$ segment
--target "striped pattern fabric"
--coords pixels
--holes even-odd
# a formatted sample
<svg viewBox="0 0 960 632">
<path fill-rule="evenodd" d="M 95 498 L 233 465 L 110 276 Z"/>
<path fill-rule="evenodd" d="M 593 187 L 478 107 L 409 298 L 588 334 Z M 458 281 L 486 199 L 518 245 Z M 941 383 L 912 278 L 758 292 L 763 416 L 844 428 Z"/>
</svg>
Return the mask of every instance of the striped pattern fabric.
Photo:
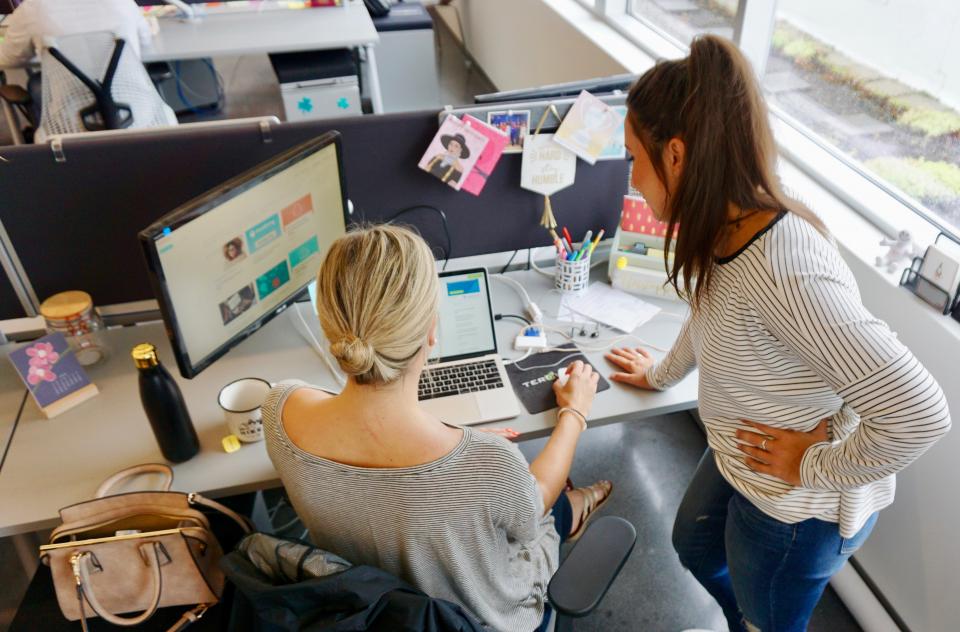
<svg viewBox="0 0 960 632">
<path fill-rule="evenodd" d="M 296 389 L 307 385 L 289 380 L 272 389 L 261 409 L 268 454 L 280 475 L 293 506 L 308 529 L 314 544 L 357 564 L 372 565 L 395 574 L 431 596 L 459 603 L 493 631 L 533 631 L 543 618 L 547 584 L 559 565 L 559 538 L 549 512 L 545 517 L 542 499 L 526 460 L 515 446 L 501 437 L 464 428 L 462 441 L 448 454 L 427 464 L 402 468 L 368 468 L 345 465 L 302 451 L 287 436 L 280 420 L 285 399 Z"/>
<path fill-rule="evenodd" d="M 842 538 L 854 535 L 871 514 L 894 501 L 895 474 L 919 456 L 951 428 L 947 402 L 938 384 L 889 328 L 863 307 L 854 277 L 835 247 L 806 221 L 791 213 L 784 213 L 738 253 L 720 260 L 710 293 L 685 324 L 673 349 L 646 374 L 651 387 L 666 388 L 699 366 L 700 411 L 719 470 L 736 489 L 767 514 L 788 524 L 815 518 L 838 523 Z M 746 468 L 734 434 L 745 419 L 787 429 L 809 431 L 824 418 L 829 418 L 830 440 L 807 449 L 801 465 L 801 487 Z"/>
</svg>

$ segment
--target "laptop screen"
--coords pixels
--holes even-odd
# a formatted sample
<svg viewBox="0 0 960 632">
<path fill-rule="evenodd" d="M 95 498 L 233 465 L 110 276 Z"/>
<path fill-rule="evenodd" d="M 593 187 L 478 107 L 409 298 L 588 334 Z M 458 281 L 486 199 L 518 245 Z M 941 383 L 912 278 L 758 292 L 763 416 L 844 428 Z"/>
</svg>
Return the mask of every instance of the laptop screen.
<svg viewBox="0 0 960 632">
<path fill-rule="evenodd" d="M 439 303 L 438 344 L 432 349 L 431 358 L 446 361 L 462 359 L 496 353 L 496 344 L 493 319 L 486 272 L 482 269 L 440 273 L 440 282 L 441 294 Z"/>
</svg>

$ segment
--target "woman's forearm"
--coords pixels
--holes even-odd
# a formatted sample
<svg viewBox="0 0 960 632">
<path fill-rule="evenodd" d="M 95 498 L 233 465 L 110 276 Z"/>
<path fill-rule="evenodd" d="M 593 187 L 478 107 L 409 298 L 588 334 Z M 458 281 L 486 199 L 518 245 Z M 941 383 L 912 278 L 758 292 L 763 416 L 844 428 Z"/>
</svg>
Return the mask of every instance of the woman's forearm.
<svg viewBox="0 0 960 632">
<path fill-rule="evenodd" d="M 582 422 L 574 413 L 566 412 L 559 415 L 557 424 L 545 447 L 529 466 L 536 480 L 543 499 L 545 513 L 550 511 L 566 484 L 579 436 L 582 431 Z"/>
</svg>

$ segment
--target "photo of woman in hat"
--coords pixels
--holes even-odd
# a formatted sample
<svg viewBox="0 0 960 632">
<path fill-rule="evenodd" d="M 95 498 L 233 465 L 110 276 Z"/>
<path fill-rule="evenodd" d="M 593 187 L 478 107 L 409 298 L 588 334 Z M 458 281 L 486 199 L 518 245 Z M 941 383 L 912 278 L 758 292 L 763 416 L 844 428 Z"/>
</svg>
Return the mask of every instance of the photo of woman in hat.
<svg viewBox="0 0 960 632">
<path fill-rule="evenodd" d="M 455 116 L 448 116 L 443 123 L 421 159 L 419 167 L 453 188 L 459 190 L 462 183 L 471 171 L 477 159 L 488 141 L 485 136 L 471 128 Z"/>
<path fill-rule="evenodd" d="M 434 156 L 427 165 L 430 173 L 445 183 L 450 181 L 459 182 L 463 174 L 463 170 L 460 160 L 470 157 L 470 151 L 462 134 L 458 133 L 453 135 L 441 135 L 441 143 L 446 151 Z"/>
</svg>

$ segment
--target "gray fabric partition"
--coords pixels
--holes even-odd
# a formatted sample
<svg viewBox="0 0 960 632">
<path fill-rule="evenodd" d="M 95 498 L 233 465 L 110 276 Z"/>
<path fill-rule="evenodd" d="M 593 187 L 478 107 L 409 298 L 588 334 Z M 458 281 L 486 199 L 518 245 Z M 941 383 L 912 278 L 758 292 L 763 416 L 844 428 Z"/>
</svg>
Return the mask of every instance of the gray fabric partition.
<svg viewBox="0 0 960 632">
<path fill-rule="evenodd" d="M 519 188 L 520 155 L 504 155 L 479 198 L 452 190 L 415 166 L 437 128 L 437 113 L 433 111 L 273 125 L 267 143 L 256 128 L 173 129 L 165 133 L 128 134 L 99 139 L 70 139 L 64 142 L 65 162 L 56 162 L 49 146 L 5 147 L 0 169 L 0 217 L 40 300 L 60 290 L 85 289 L 101 305 L 153 298 L 136 235 L 143 228 L 186 201 L 274 155 L 331 129 L 342 132 L 347 194 L 356 206 L 352 221 L 382 221 L 404 207 L 425 204 L 443 209 L 447 215 L 454 257 L 551 244 L 548 234 L 538 225 L 543 198 Z M 602 227 L 612 236 L 627 183 L 627 162 L 619 160 L 588 165 L 580 161 L 575 185 L 552 196 L 557 217 L 576 236 Z M 402 216 L 402 222 L 415 225 L 439 254 L 447 243 L 437 214 L 419 210 Z M 14 316 L 19 306 L 3 300 L 0 318 Z"/>
</svg>

